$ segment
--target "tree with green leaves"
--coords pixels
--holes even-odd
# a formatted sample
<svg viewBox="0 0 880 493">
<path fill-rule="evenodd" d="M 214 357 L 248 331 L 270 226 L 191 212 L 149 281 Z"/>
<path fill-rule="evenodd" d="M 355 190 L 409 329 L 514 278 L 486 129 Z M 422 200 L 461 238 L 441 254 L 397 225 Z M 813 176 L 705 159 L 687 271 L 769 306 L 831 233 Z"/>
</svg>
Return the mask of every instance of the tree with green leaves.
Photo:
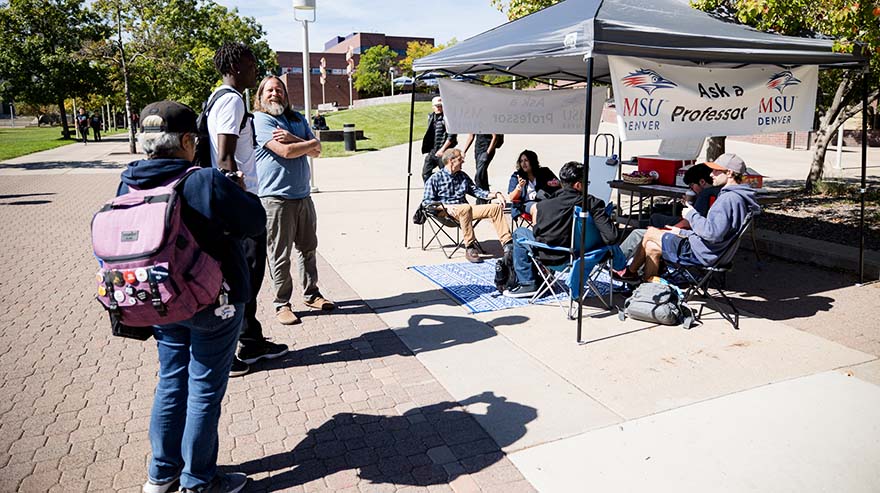
<svg viewBox="0 0 880 493">
<path fill-rule="evenodd" d="M 395 66 L 397 54 L 387 46 L 383 45 L 378 45 L 370 48 L 361 56 L 354 75 L 354 86 L 358 91 L 358 93 L 368 97 L 384 95 L 390 88 L 389 69 Z"/>
<path fill-rule="evenodd" d="M 399 63 L 399 67 L 403 73 L 408 74 L 412 72 L 412 66 L 414 61 L 420 58 L 424 57 L 441 50 L 440 46 L 434 46 L 428 43 L 420 41 L 411 41 L 407 43 L 406 55 Z"/>
<path fill-rule="evenodd" d="M 273 73 L 277 68 L 276 56 L 264 39 L 265 33 L 262 28 L 253 18 L 240 16 L 236 9 L 230 10 L 211 1 L 197 0 L 96 0 L 93 6 L 113 29 L 114 36 L 95 48 L 94 55 L 114 67 L 114 82 L 125 95 L 127 118 L 131 118 L 132 111 L 151 102 L 164 99 L 179 101 L 198 110 L 220 79 L 213 66 L 213 56 L 217 48 L 226 42 L 238 41 L 249 45 L 258 59 L 259 74 Z M 134 152 L 133 131 L 130 135 L 130 149 Z"/>
<path fill-rule="evenodd" d="M 2 78 L 4 96 L 36 105 L 54 104 L 58 105 L 63 127 L 64 138 L 70 138 L 64 102 L 67 97 L 84 97 L 95 91 L 105 77 L 102 67 L 83 55 L 83 45 L 104 39 L 107 33 L 99 18 L 84 6 L 84 0 L 12 0 L 0 4 L 0 62 L 3 69 Z"/>
</svg>

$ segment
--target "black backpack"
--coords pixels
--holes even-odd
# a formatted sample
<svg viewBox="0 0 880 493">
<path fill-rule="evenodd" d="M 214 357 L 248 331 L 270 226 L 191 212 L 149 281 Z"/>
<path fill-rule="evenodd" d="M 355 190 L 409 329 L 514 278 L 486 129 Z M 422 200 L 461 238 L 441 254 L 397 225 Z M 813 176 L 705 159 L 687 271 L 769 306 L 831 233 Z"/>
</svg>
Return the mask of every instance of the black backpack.
<svg viewBox="0 0 880 493">
<path fill-rule="evenodd" d="M 211 139 L 208 127 L 208 116 L 217 99 L 228 93 L 238 93 L 230 88 L 224 88 L 219 90 L 208 99 L 203 105 L 202 111 L 197 118 L 197 125 L 199 138 L 194 161 L 194 165 L 209 168 L 213 166 L 211 155 Z M 248 120 L 249 113 L 245 111 L 240 127 L 239 131 L 243 130 Z"/>
<path fill-rule="evenodd" d="M 500 149 L 504 143 L 504 134 L 496 134 L 495 150 L 496 149 Z"/>
</svg>

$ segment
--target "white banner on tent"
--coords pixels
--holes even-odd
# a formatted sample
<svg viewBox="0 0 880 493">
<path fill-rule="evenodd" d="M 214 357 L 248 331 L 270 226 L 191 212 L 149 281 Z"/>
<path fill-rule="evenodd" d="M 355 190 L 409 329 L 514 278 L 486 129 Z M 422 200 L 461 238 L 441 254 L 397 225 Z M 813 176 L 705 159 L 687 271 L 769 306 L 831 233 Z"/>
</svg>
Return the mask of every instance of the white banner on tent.
<svg viewBox="0 0 880 493">
<path fill-rule="evenodd" d="M 488 87 L 440 78 L 439 85 L 447 129 L 450 133 L 503 134 L 584 134 L 586 89 L 573 89 L 546 91 L 525 91 Z M 607 92 L 605 88 L 594 88 L 591 117 L 591 132 L 596 134 Z"/>
<path fill-rule="evenodd" d="M 770 65 L 750 66 L 738 68 L 713 68 L 672 65 L 644 59 L 608 56 L 609 60 L 619 129 L 623 140 L 642 140 L 646 139 L 746 135 L 812 129 L 818 83 L 818 66 L 804 66 L 788 69 Z"/>
</svg>

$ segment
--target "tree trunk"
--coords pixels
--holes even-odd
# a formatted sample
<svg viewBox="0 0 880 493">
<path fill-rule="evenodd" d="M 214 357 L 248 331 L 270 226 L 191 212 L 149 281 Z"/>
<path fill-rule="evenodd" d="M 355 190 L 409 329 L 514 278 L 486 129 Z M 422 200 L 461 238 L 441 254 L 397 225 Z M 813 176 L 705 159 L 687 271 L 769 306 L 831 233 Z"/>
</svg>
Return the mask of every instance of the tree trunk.
<svg viewBox="0 0 880 493">
<path fill-rule="evenodd" d="M 70 139 L 70 132 L 66 116 L 66 112 L 64 104 L 64 99 L 59 97 L 59 106 L 60 116 L 63 128 L 62 130 L 63 138 L 66 139 Z"/>
<path fill-rule="evenodd" d="M 706 157 L 707 161 L 713 161 L 721 155 L 725 153 L 726 136 L 720 136 L 716 137 L 710 137 L 708 140 L 707 154 Z"/>
<path fill-rule="evenodd" d="M 814 143 L 815 147 L 812 158 L 810 170 L 807 178 L 805 182 L 805 190 L 812 193 L 814 185 L 823 178 L 825 158 L 829 144 L 836 132 L 836 125 L 834 129 L 827 126 L 817 131 Z"/>
</svg>

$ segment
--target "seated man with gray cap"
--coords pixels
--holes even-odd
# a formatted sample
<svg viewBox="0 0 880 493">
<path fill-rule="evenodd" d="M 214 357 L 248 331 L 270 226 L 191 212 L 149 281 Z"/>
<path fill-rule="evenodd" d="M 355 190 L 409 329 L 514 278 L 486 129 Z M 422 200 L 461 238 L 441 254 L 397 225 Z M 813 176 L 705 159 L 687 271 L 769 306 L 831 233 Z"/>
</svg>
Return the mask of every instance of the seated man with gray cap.
<svg viewBox="0 0 880 493">
<path fill-rule="evenodd" d="M 742 183 L 747 166 L 740 157 L 731 153 L 720 155 L 714 162 L 705 163 L 712 171 L 713 185 L 722 187 L 715 202 L 705 216 L 688 203 L 684 208 L 681 216 L 689 222 L 691 229 L 685 230 L 674 226 L 667 229 L 649 228 L 626 269 L 614 273 L 623 280 L 637 280 L 640 267 L 645 266 L 642 278 L 645 282 L 658 274 L 661 259 L 687 265 L 711 265 L 734 240 L 747 215 L 760 213 L 760 208 L 756 200 L 754 189 Z"/>
</svg>

